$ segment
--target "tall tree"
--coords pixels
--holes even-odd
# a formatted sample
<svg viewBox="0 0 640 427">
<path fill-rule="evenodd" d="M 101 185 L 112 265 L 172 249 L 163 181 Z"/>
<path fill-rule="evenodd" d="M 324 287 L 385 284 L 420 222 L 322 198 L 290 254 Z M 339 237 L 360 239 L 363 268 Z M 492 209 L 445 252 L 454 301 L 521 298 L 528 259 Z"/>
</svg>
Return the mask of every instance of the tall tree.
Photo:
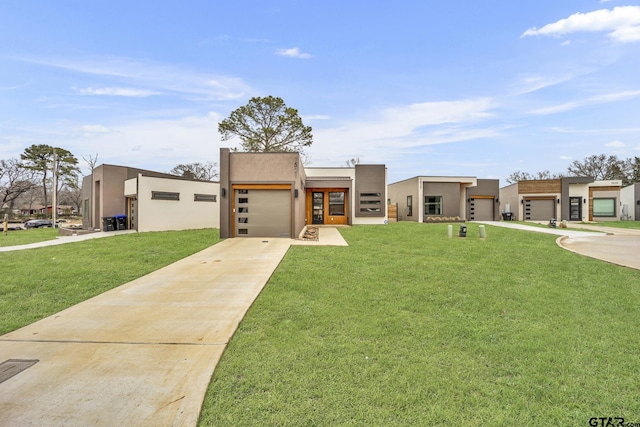
<svg viewBox="0 0 640 427">
<path fill-rule="evenodd" d="M 313 143 L 312 127 L 304 125 L 296 109 L 287 107 L 281 98 L 270 96 L 251 98 L 247 105 L 240 107 L 232 112 L 229 117 L 218 124 L 218 130 L 224 142 L 236 136 L 241 140 L 240 146 L 242 150 L 249 152 L 297 152 L 304 155 L 304 149 Z"/>
<path fill-rule="evenodd" d="M 532 174 L 526 172 L 520 171 L 516 171 L 511 174 L 507 177 L 506 181 L 510 184 L 516 183 L 523 180 L 538 180 L 553 179 L 562 178 L 563 175 L 555 173 L 553 174 L 547 170 L 546 170 Z"/>
<path fill-rule="evenodd" d="M 591 177 L 597 180 L 623 180 L 625 177 L 624 168 L 625 170 L 625 162 L 620 160 L 615 156 L 608 156 L 604 154 L 593 155 L 586 158 L 582 161 L 573 161 L 568 168 L 567 171 L 570 176 Z"/>
<path fill-rule="evenodd" d="M 640 157 L 634 155 L 634 158 L 628 158 L 626 161 L 626 179 L 623 185 L 628 185 L 634 183 L 640 183 Z"/>
<path fill-rule="evenodd" d="M 41 178 L 45 206 L 48 205 L 48 199 L 47 184 L 49 173 L 55 174 L 58 179 L 63 179 L 68 176 L 79 172 L 78 161 L 72 153 L 65 149 L 44 144 L 34 145 L 27 147 L 21 157 L 24 167 L 37 173 Z"/>
<path fill-rule="evenodd" d="M 218 177 L 218 173 L 216 169 L 217 163 L 209 161 L 203 164 L 198 162 L 187 164 L 179 164 L 168 173 L 190 179 L 196 180 L 211 181 Z"/>
<path fill-rule="evenodd" d="M 12 215 L 14 203 L 18 198 L 36 186 L 33 180 L 34 172 L 23 167 L 17 159 L 11 159 L 7 160 L 0 160 L 0 207 L 8 203 L 9 205 L 9 214 Z"/>
</svg>

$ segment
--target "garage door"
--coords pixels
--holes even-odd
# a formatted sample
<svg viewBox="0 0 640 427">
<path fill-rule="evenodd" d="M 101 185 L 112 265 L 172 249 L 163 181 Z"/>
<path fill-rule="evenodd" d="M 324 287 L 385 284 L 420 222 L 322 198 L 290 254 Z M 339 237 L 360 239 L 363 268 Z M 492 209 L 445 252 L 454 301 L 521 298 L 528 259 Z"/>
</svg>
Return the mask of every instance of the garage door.
<svg viewBox="0 0 640 427">
<path fill-rule="evenodd" d="M 524 214 L 525 220 L 542 220 L 547 221 L 551 219 L 556 217 L 556 212 L 555 208 L 556 202 L 554 199 L 525 199 L 524 204 L 525 211 Z"/>
<path fill-rule="evenodd" d="M 291 190 L 236 189 L 234 193 L 235 209 L 233 216 L 235 237 L 290 237 L 291 223 Z"/>
<path fill-rule="evenodd" d="M 495 203 L 493 198 L 470 198 L 470 213 L 469 220 L 486 221 L 494 221 L 494 209 Z"/>
</svg>

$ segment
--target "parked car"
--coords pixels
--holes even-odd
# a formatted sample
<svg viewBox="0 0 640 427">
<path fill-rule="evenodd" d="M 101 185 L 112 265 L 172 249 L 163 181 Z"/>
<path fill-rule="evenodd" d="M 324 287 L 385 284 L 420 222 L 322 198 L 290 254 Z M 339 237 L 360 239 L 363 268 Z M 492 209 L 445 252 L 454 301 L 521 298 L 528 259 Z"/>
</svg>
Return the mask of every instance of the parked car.
<svg viewBox="0 0 640 427">
<path fill-rule="evenodd" d="M 37 228 L 52 227 L 52 223 L 50 220 L 42 219 L 37 219 L 33 220 L 30 220 L 26 222 L 25 221 L 24 228 L 28 229 L 33 228 Z"/>
</svg>

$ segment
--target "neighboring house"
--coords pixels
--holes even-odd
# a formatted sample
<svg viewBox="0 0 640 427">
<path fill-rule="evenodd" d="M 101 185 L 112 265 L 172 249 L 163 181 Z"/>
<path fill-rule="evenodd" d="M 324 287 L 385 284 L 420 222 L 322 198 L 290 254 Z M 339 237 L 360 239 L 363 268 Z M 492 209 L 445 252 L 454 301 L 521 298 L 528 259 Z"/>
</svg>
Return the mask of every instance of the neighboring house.
<svg viewBox="0 0 640 427">
<path fill-rule="evenodd" d="M 412 178 L 390 184 L 388 188 L 388 203 L 398 205 L 398 220 L 421 222 L 428 222 L 438 220 L 485 220 L 494 221 L 500 219 L 499 202 L 499 179 L 480 179 L 473 177 L 416 176 Z"/>
<path fill-rule="evenodd" d="M 621 180 L 596 181 L 590 177 L 565 177 L 565 178 L 541 180 L 523 180 L 500 189 L 501 211 L 513 213 L 515 220 L 526 221 L 547 221 L 553 218 L 557 220 L 580 221 L 615 221 L 620 219 L 620 194 Z"/>
<path fill-rule="evenodd" d="M 304 168 L 298 153 L 252 153 L 232 152 L 227 148 L 220 148 L 220 234 L 222 238 L 235 237 L 298 237 L 306 225 L 338 224 L 383 224 L 387 222 L 386 204 L 386 167 L 382 165 L 359 165 L 342 168 Z"/>
<path fill-rule="evenodd" d="M 52 215 L 52 205 L 45 206 L 41 205 L 34 205 L 30 207 L 24 207 L 19 209 L 20 214 L 27 216 L 32 215 Z M 75 214 L 77 213 L 74 207 L 69 205 L 58 205 L 57 210 L 57 214 L 58 216 L 62 215 Z"/>
<path fill-rule="evenodd" d="M 620 192 L 620 196 L 622 208 L 621 220 L 631 220 L 640 221 L 640 183 L 635 183 L 621 189 Z"/>
<path fill-rule="evenodd" d="M 138 231 L 156 231 L 213 228 L 219 228 L 219 207 L 218 198 L 220 185 L 216 182 L 187 180 L 174 177 L 157 177 L 149 176 L 139 173 L 137 177 L 124 181 L 124 194 L 126 198 L 126 210 L 130 228 L 134 228 Z"/>
<path fill-rule="evenodd" d="M 96 229 L 103 229 L 103 218 L 126 215 L 126 228 L 141 231 L 152 231 L 212 228 L 219 228 L 219 183 L 207 181 L 196 181 L 168 174 L 121 166 L 103 164 L 95 168 L 90 175 L 83 178 L 83 226 Z"/>
</svg>

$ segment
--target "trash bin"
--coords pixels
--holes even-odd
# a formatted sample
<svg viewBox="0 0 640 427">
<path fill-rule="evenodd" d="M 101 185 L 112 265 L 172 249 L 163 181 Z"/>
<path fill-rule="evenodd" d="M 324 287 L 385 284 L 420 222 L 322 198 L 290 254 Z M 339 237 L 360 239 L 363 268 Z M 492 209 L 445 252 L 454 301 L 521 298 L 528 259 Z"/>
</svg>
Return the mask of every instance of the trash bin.
<svg viewBox="0 0 640 427">
<path fill-rule="evenodd" d="M 467 226 L 465 225 L 460 225 L 459 236 L 460 237 L 466 237 L 467 231 Z"/>
<path fill-rule="evenodd" d="M 549 227 L 554 228 L 556 228 L 557 224 L 556 218 L 551 218 L 549 222 Z"/>
<path fill-rule="evenodd" d="M 114 217 L 102 217 L 102 231 L 114 231 L 115 229 L 115 221 Z"/>
<path fill-rule="evenodd" d="M 509 212 L 503 212 L 502 215 L 503 220 L 506 221 L 512 221 L 513 219 L 513 213 Z"/>
<path fill-rule="evenodd" d="M 126 215 L 120 214 L 122 215 L 116 215 L 114 216 L 115 228 L 117 230 L 127 230 Z"/>
</svg>

